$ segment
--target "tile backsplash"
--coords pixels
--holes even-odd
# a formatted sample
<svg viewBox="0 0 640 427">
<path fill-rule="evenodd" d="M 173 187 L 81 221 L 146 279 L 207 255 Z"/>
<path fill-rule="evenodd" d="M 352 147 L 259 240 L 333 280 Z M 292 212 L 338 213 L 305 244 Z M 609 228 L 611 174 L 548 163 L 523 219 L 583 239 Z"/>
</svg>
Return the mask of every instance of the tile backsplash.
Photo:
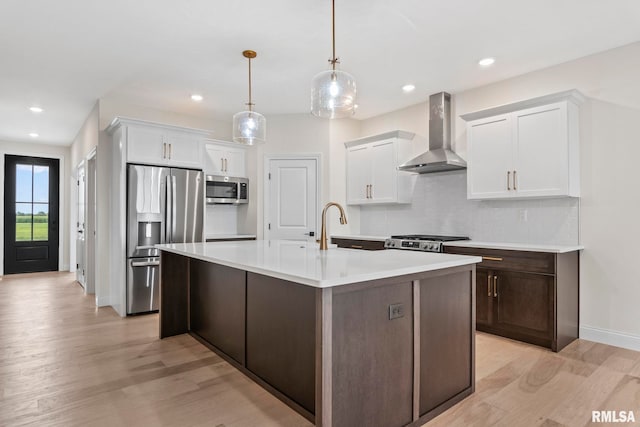
<svg viewBox="0 0 640 427">
<path fill-rule="evenodd" d="M 571 245 L 579 243 L 579 199 L 575 198 L 468 201 L 466 193 L 466 170 L 440 173 L 417 175 L 411 204 L 399 205 L 362 206 L 360 212 L 360 233 L 364 235 L 375 235 L 410 234 L 414 233 L 470 236 L 472 240 L 513 243 Z"/>
</svg>

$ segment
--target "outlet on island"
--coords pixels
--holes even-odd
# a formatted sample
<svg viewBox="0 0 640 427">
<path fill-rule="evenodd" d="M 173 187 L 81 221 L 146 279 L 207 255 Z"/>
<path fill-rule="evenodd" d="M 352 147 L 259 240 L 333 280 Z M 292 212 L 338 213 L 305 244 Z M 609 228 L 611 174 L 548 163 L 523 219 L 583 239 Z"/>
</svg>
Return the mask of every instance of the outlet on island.
<svg viewBox="0 0 640 427">
<path fill-rule="evenodd" d="M 404 317 L 404 307 L 402 303 L 396 303 L 398 304 L 393 304 L 389 305 L 389 320 L 391 320 Z"/>
</svg>

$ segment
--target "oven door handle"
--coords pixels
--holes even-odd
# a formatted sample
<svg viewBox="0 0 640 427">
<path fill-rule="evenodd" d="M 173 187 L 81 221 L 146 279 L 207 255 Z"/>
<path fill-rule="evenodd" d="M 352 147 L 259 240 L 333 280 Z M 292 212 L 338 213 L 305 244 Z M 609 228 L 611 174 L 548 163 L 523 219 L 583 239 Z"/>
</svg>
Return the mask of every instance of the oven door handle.
<svg viewBox="0 0 640 427">
<path fill-rule="evenodd" d="M 161 262 L 157 261 L 131 261 L 131 267 L 144 267 L 159 266 Z"/>
</svg>

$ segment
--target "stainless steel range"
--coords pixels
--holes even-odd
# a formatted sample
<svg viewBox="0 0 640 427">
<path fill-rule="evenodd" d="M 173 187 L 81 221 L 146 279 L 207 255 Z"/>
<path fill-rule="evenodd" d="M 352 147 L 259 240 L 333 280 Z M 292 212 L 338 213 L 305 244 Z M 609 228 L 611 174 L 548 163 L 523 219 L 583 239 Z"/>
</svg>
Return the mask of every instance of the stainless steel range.
<svg viewBox="0 0 640 427">
<path fill-rule="evenodd" d="M 385 240 L 385 249 L 396 249 L 415 250 L 429 252 L 443 252 L 443 242 L 457 241 L 464 240 L 469 240 L 469 237 L 457 236 L 447 236 L 427 235 L 416 234 L 412 235 L 395 235 Z"/>
</svg>

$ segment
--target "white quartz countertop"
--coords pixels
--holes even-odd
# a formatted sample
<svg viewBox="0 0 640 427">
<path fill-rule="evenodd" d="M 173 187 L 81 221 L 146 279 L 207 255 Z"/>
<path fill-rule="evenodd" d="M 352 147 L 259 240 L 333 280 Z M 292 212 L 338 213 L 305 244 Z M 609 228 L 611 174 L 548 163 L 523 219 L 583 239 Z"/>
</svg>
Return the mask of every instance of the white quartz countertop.
<svg viewBox="0 0 640 427">
<path fill-rule="evenodd" d="M 204 239 L 237 239 L 252 238 L 256 238 L 256 235 L 246 234 L 206 234 Z"/>
<path fill-rule="evenodd" d="M 536 252 L 559 253 L 566 253 L 576 251 L 583 250 L 585 246 L 579 245 L 571 245 L 567 246 L 559 245 L 539 245 L 518 243 L 483 242 L 479 241 L 467 240 L 469 241 L 463 241 L 445 242 L 444 245 L 447 246 L 496 249 L 525 251 Z"/>
<path fill-rule="evenodd" d="M 335 248 L 320 252 L 317 244 L 303 242 L 268 240 L 198 243 L 183 243 L 156 245 L 161 250 L 260 274 L 320 288 L 329 287 L 393 277 L 473 264 L 481 262 L 481 257 L 394 250 L 375 251 Z"/>
<path fill-rule="evenodd" d="M 384 242 L 390 236 L 383 236 L 361 235 L 331 235 L 332 238 L 346 239 L 357 240 L 377 241 L 381 241 Z"/>
</svg>

